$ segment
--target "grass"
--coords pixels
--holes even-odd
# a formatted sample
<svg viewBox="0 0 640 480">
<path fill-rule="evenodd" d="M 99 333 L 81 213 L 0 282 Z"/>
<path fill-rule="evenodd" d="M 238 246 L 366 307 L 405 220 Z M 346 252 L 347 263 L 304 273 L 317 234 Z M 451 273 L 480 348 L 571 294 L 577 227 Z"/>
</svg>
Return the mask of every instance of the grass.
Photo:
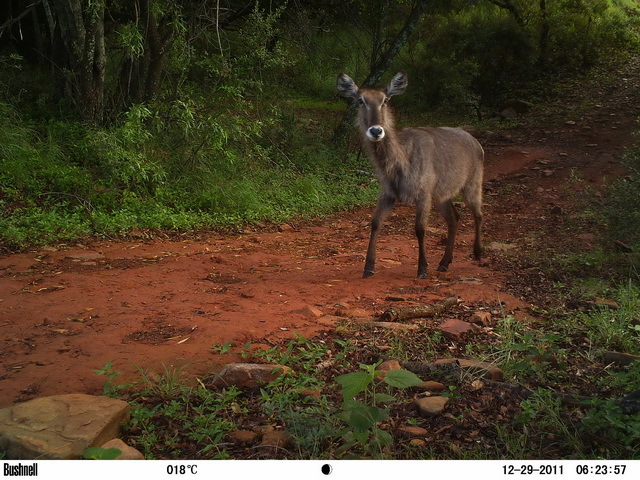
<svg viewBox="0 0 640 480">
<path fill-rule="evenodd" d="M 447 415 L 422 419 L 410 406 L 416 391 L 414 382 L 397 384 L 405 389 L 389 390 L 389 385 L 378 378 L 372 358 L 383 358 L 362 346 L 381 342 L 388 344 L 396 334 L 375 332 L 353 324 L 347 332 L 309 339 L 300 336 L 265 350 L 253 350 L 250 344 L 240 347 L 229 344 L 213 346 L 213 351 L 241 353 L 248 361 L 285 365 L 295 370 L 254 392 L 230 388 L 213 388 L 209 379 L 184 377 L 179 370 L 166 368 L 160 372 L 140 372 L 140 381 L 133 385 L 118 385 L 110 363 L 95 371 L 106 378 L 105 393 L 126 399 L 133 406 L 131 420 L 125 430 L 125 439 L 151 459 L 278 458 L 495 459 L 640 459 L 640 410 L 625 411 L 619 399 L 640 387 L 640 361 L 625 367 L 605 366 L 601 354 L 612 349 L 640 355 L 640 331 L 636 328 L 640 291 L 636 285 L 626 284 L 610 290 L 618 305 L 617 309 L 595 307 L 590 311 L 551 315 L 544 324 L 521 323 L 506 315 L 496 328 L 493 342 L 473 340 L 475 353 L 503 369 L 507 383 L 493 383 L 473 375 L 453 376 L 445 372 L 435 378 L 447 386 Z M 229 441 L 227 435 L 235 430 L 258 431 L 267 427 L 282 429 L 292 438 L 292 447 L 265 454 L 256 446 L 242 446 Z M 420 326 L 415 342 L 405 341 L 402 346 L 405 357 L 429 361 L 452 354 L 452 342 L 441 338 L 425 356 L 420 339 L 432 333 L 426 324 Z M 426 428 L 430 443 L 419 449 L 397 429 L 403 425 Z M 467 345 L 457 343 L 455 347 L 463 353 Z"/>
<path fill-rule="evenodd" d="M 34 122 L 22 117 L 12 104 L 0 102 L 0 245 L 12 250 L 70 241 L 87 236 L 113 237 L 133 231 L 186 231 L 207 228 L 227 229 L 255 223 L 279 223 L 295 218 L 321 215 L 375 201 L 378 187 L 369 175 L 361 173 L 371 169 L 367 159 L 330 145 L 326 138 L 306 134 L 304 122 L 293 115 L 276 111 L 268 121 L 251 122 L 244 112 L 214 119 L 195 111 L 181 114 L 192 123 L 172 123 L 161 116 L 177 114 L 135 105 L 112 127 L 84 127 L 72 121 L 52 120 L 47 123 Z M 334 109 L 324 123 L 333 123 Z"/>
</svg>

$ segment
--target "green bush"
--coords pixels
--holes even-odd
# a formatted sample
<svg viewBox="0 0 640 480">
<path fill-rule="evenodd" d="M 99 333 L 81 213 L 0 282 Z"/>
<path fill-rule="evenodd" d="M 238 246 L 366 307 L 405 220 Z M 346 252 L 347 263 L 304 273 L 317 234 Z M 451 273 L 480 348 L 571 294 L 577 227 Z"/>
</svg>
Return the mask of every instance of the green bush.
<svg viewBox="0 0 640 480">
<path fill-rule="evenodd" d="M 603 213 L 609 227 L 607 234 L 613 241 L 617 240 L 626 244 L 636 252 L 640 251 L 640 197 L 638 193 L 640 189 L 640 144 L 628 151 L 624 160 L 629 169 L 629 173 L 614 183 L 608 192 Z"/>
</svg>

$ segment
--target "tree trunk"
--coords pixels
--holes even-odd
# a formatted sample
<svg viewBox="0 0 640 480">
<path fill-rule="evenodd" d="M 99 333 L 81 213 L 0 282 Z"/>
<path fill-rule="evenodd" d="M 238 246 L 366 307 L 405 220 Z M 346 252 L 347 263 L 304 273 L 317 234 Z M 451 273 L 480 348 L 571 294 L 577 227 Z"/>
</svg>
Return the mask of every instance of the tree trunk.
<svg viewBox="0 0 640 480">
<path fill-rule="evenodd" d="M 525 27 L 525 20 L 522 14 L 516 5 L 510 0 L 490 0 L 493 4 L 497 6 L 510 12 L 517 24 L 521 27 Z"/>
<path fill-rule="evenodd" d="M 370 71 L 366 78 L 360 86 L 363 87 L 370 87 L 376 85 L 391 65 L 400 52 L 402 48 L 408 41 L 411 35 L 418 26 L 422 15 L 426 10 L 429 4 L 429 0 L 418 0 L 413 6 L 411 11 L 403 27 L 389 47 L 380 57 L 376 64 L 371 66 Z M 352 124 L 356 109 L 350 104 L 347 108 L 341 122 L 334 132 L 334 141 L 342 141 L 346 135 L 349 125 Z"/>
<path fill-rule="evenodd" d="M 53 57 L 56 69 L 63 84 L 58 86 L 61 90 L 56 93 L 60 98 L 68 98 L 74 103 L 81 116 L 85 121 L 93 123 L 102 121 L 104 112 L 104 89 L 106 58 L 104 39 L 104 19 L 105 7 L 104 0 L 95 0 L 83 9 L 82 0 L 53 0 L 59 31 L 54 26 L 55 42 Z"/>
<path fill-rule="evenodd" d="M 159 92 L 165 64 L 165 56 L 174 35 L 169 22 L 164 22 L 165 27 L 163 32 L 158 18 L 153 7 L 153 0 L 138 0 L 136 11 L 136 23 L 140 23 L 144 40 L 144 53 L 139 57 L 128 57 L 123 61 L 119 81 L 121 98 L 116 100 L 126 105 L 133 103 L 147 102 L 153 100 Z"/>
<path fill-rule="evenodd" d="M 547 65 L 548 55 L 548 49 L 550 30 L 546 2 L 546 0 L 540 0 L 539 5 L 540 9 L 541 23 L 540 31 L 539 44 L 538 65 L 543 68 Z"/>
</svg>

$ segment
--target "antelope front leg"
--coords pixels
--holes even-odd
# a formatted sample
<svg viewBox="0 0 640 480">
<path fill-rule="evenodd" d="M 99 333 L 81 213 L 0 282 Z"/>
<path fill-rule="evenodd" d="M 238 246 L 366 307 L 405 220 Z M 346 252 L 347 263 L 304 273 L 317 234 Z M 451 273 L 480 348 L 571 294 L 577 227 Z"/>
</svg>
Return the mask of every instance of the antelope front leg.
<svg viewBox="0 0 640 480">
<path fill-rule="evenodd" d="M 376 256 L 376 249 L 379 233 L 383 223 L 389 213 L 392 209 L 395 203 L 395 199 L 389 196 L 382 194 L 379 198 L 376 208 L 372 217 L 370 237 L 367 252 L 363 277 L 364 278 L 372 276 L 375 272 Z"/>
</svg>

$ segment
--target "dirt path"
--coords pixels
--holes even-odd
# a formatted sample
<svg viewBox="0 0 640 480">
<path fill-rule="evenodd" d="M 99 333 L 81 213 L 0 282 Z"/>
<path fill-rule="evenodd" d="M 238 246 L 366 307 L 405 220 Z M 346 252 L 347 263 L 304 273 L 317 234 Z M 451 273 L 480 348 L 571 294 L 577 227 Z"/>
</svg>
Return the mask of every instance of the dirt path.
<svg viewBox="0 0 640 480">
<path fill-rule="evenodd" d="M 621 71 L 617 87 L 601 91 L 595 107 L 586 115 L 559 120 L 545 130 L 517 130 L 509 136 L 488 134 L 482 141 L 486 151 L 485 205 L 488 257 L 479 263 L 470 259 L 473 226 L 465 209 L 453 262 L 448 273 L 431 272 L 428 280 L 415 279 L 417 255 L 412 208 L 400 205 L 388 221 L 380 241 L 378 274 L 368 279 L 361 278 L 367 238 L 370 207 L 299 225 L 284 225 L 277 231 L 250 231 L 234 236 L 207 234 L 176 239 L 149 239 L 69 245 L 0 257 L 0 408 L 38 396 L 75 392 L 99 394 L 106 379 L 93 372 L 112 360 L 113 368 L 123 373 L 117 380 L 122 383 L 137 377 L 135 365 L 159 373 L 165 365 L 181 366 L 184 371 L 201 375 L 239 358 L 210 352 L 214 344 L 273 343 L 298 333 L 308 337 L 335 325 L 336 315 L 363 321 L 380 314 L 399 296 L 407 303 L 425 303 L 456 294 L 466 305 L 502 305 L 507 313 L 530 317 L 529 304 L 516 296 L 521 289 L 510 287 L 513 272 L 501 270 L 499 258 L 553 240 L 553 233 L 574 238 L 576 248 L 587 248 L 593 232 L 556 232 L 553 228 L 572 203 L 572 192 L 587 185 L 597 188 L 605 177 L 614 177 L 624 171 L 619 159 L 625 147 L 632 143 L 639 112 L 638 77 Z M 445 229 L 435 214 L 428 234 L 431 265 L 439 261 Z M 579 100 L 566 98 L 565 108 Z"/>
</svg>

